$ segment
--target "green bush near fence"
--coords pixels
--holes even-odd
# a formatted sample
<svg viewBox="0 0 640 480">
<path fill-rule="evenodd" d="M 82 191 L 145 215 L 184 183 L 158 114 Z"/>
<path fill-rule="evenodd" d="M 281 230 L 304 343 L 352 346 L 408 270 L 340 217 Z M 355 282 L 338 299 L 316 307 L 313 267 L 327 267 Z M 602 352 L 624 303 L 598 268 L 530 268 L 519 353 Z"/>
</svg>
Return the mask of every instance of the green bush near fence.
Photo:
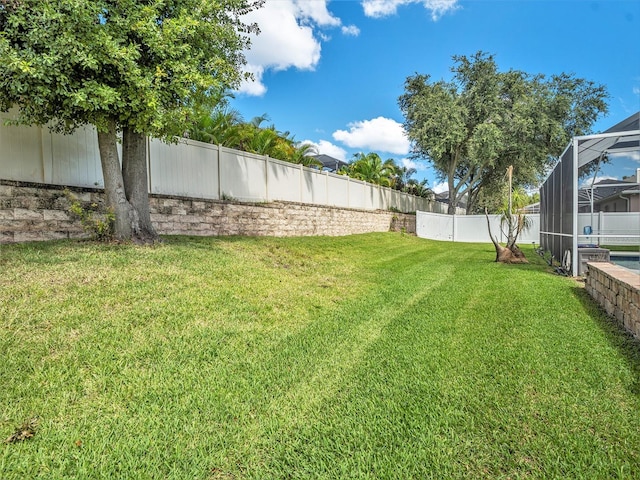
<svg viewBox="0 0 640 480">
<path fill-rule="evenodd" d="M 405 235 L 390 233 L 331 238 L 171 238 L 151 248 L 72 242 L 0 246 L 0 441 L 0 478 L 110 478 L 233 479 L 328 478 L 640 478 L 640 346 L 605 317 L 575 280 L 552 275 L 539 257 L 530 252 L 531 265 L 496 265 L 493 246 L 429 241 Z"/>
</svg>

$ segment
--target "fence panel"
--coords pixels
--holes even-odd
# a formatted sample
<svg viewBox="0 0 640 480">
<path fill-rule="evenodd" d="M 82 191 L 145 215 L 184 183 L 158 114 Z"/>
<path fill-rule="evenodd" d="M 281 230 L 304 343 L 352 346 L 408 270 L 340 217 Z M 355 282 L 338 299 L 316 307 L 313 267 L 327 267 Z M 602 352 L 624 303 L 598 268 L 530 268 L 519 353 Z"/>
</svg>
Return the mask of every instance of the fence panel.
<svg viewBox="0 0 640 480">
<path fill-rule="evenodd" d="M 303 169 L 302 172 L 301 195 L 301 200 L 303 203 L 316 204 L 327 204 L 327 197 L 328 193 L 327 188 L 327 173 L 312 169 Z"/>
<path fill-rule="evenodd" d="M 150 165 L 149 172 L 150 178 L 149 183 L 151 193 L 175 195 L 198 198 L 215 199 L 220 199 L 218 169 L 219 155 L 218 146 L 190 140 L 181 140 L 178 145 L 171 145 L 156 139 L 151 139 L 149 146 Z"/>
<path fill-rule="evenodd" d="M 104 184 L 96 131 L 94 127 L 88 126 L 76 130 L 73 135 L 64 135 L 56 133 L 50 133 L 45 129 L 43 136 L 46 142 L 46 137 L 50 136 L 51 168 L 51 179 L 50 183 L 54 184 L 84 187 L 103 188 Z M 46 150 L 42 150 L 45 154 L 45 165 L 47 160 L 46 155 Z"/>
<path fill-rule="evenodd" d="M 0 166 L 1 178 L 9 180 L 39 182 L 46 183 L 43 160 L 43 139 L 41 127 L 9 126 L 4 126 L 0 123 Z M 9 113 L 0 115 L 0 122 L 11 117 Z"/>
<path fill-rule="evenodd" d="M 372 209 L 378 210 L 387 209 L 384 207 L 385 203 L 385 192 L 386 188 L 380 186 L 376 186 L 372 190 Z"/>
<path fill-rule="evenodd" d="M 359 180 L 354 180 L 352 178 L 349 182 L 349 208 L 365 209 L 365 193 L 366 183 Z"/>
<path fill-rule="evenodd" d="M 338 207 L 349 208 L 349 186 L 350 181 L 348 177 L 340 175 L 336 175 L 329 173 L 327 177 L 328 193 L 328 205 Z"/>
<path fill-rule="evenodd" d="M 636 245 L 640 244 L 640 214 L 637 212 L 594 212 L 593 215 L 590 213 L 582 213 L 578 214 L 578 226 L 579 244 L 623 245 Z M 584 236 L 584 228 L 589 225 L 594 236 Z"/>
<path fill-rule="evenodd" d="M 268 158 L 268 196 L 269 200 L 275 200 L 297 202 L 301 202 L 301 166 L 294 164 Z"/>
<path fill-rule="evenodd" d="M 459 216 L 455 215 L 455 227 L 452 233 L 453 240 L 457 242 L 471 242 L 482 243 L 491 241 L 489 235 L 487 225 L 487 221 L 484 215 L 479 215 Z M 491 225 L 491 230 L 494 236 L 500 241 L 504 241 L 501 234 L 500 223 L 499 216 L 492 215 L 489 217 Z"/>
<path fill-rule="evenodd" d="M 231 198 L 243 201 L 248 201 L 257 202 L 268 201 L 266 166 L 266 158 L 261 156 L 238 151 L 221 147 L 220 152 L 220 183 L 221 199 Z"/>
<path fill-rule="evenodd" d="M 414 197 L 410 197 L 407 193 L 400 192 L 400 209 L 403 213 L 404 212 L 416 211 L 416 205 L 412 199 Z"/>
<path fill-rule="evenodd" d="M 366 183 L 364 187 L 364 209 L 371 210 L 375 210 L 378 208 L 379 200 L 379 193 L 380 187 L 375 185 Z"/>
<path fill-rule="evenodd" d="M 401 206 L 400 201 L 400 194 L 401 193 L 396 190 L 390 190 L 389 201 L 388 209 L 395 209 L 400 210 Z"/>
<path fill-rule="evenodd" d="M 380 197 L 379 209 L 382 210 L 387 210 L 390 208 L 392 199 L 391 197 L 392 195 L 392 190 L 388 188 L 380 188 Z"/>
<path fill-rule="evenodd" d="M 532 221 L 530 227 L 522 232 L 519 237 L 518 243 L 522 245 L 533 243 L 540 244 L 540 214 L 531 214 L 526 216 Z"/>
<path fill-rule="evenodd" d="M 444 241 L 453 241 L 453 221 L 454 217 L 452 215 L 436 214 L 418 211 L 416 214 L 416 233 L 418 237 Z"/>
<path fill-rule="evenodd" d="M 419 211 L 417 215 L 417 233 L 419 237 L 437 240 L 448 240 L 458 242 L 489 243 L 491 242 L 488 232 L 486 216 L 482 215 L 449 215 Z M 535 214 L 527 216 L 531 221 L 531 227 L 520 234 L 518 244 L 538 243 L 540 234 L 540 216 Z M 499 215 L 489 215 L 489 219 L 492 233 L 497 240 L 504 243 L 506 239 L 502 232 Z"/>
</svg>

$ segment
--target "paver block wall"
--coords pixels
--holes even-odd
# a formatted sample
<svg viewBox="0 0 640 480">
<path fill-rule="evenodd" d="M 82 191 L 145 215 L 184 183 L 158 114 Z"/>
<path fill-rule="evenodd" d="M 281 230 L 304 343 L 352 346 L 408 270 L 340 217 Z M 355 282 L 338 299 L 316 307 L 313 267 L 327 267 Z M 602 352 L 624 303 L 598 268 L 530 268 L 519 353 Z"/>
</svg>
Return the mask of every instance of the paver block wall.
<svg viewBox="0 0 640 480">
<path fill-rule="evenodd" d="M 607 314 L 616 319 L 619 324 L 633 334 L 636 338 L 640 339 L 640 275 L 634 273 L 629 270 L 615 264 L 600 262 L 589 262 L 586 278 L 586 290 L 605 310 Z"/>
<path fill-rule="evenodd" d="M 281 202 L 260 203 L 256 204 L 154 195 L 150 196 L 151 219 L 160 234 L 215 236 L 235 235 L 258 236 L 299 236 L 322 235 L 334 236 L 394 230 L 415 233 L 415 215 L 396 213 L 385 211 L 370 211 Z M 64 195 L 63 187 L 0 181 L 0 243 L 9 243 L 67 238 L 82 238 L 87 236 L 78 220 L 68 213 L 69 202 Z M 71 188 L 73 193 L 82 203 L 104 205 L 104 196 L 102 190 Z"/>
</svg>

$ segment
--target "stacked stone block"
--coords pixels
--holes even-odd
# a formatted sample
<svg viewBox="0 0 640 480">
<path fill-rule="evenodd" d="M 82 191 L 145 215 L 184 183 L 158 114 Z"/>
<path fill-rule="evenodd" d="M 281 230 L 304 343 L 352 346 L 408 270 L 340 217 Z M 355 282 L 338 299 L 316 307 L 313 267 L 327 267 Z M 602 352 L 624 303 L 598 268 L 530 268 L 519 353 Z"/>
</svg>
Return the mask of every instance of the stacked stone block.
<svg viewBox="0 0 640 480">
<path fill-rule="evenodd" d="M 257 236 L 301 236 L 322 235 L 333 236 L 394 230 L 415 233 L 415 215 L 402 214 L 385 211 L 370 211 L 281 202 L 257 203 L 245 203 L 153 195 L 150 197 L 151 219 L 159 234 L 174 235 L 223 236 L 230 235 Z M 64 187 L 27 184 L 20 182 L 0 181 L 0 243 L 8 243 L 66 238 L 82 238 L 87 237 L 79 221 L 69 213 L 69 203 L 64 194 Z M 81 202 L 104 204 L 103 190 L 69 188 Z"/>
<path fill-rule="evenodd" d="M 609 263 L 589 262 L 587 271 L 585 287 L 588 292 L 604 309 L 613 319 L 640 340 L 640 275 L 620 266 Z"/>
<path fill-rule="evenodd" d="M 4 182 L 0 186 L 0 243 L 12 243 L 70 238 L 82 238 L 87 236 L 78 220 L 69 213 L 70 204 L 65 196 L 63 187 L 49 187 L 45 188 L 32 184 L 25 185 L 18 182 Z M 82 202 L 102 202 L 102 195 L 96 192 L 77 190 L 73 193 Z"/>
</svg>

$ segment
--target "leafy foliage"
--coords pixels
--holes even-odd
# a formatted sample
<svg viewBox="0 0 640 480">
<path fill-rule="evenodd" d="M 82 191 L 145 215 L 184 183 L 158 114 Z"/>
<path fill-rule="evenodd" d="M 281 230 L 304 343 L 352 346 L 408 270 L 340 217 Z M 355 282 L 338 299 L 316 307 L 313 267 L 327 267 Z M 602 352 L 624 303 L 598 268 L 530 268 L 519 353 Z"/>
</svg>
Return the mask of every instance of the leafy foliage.
<svg viewBox="0 0 640 480">
<path fill-rule="evenodd" d="M 116 233 L 121 238 L 130 237 L 142 221 L 150 225 L 146 185 L 145 151 L 139 146 L 144 136 L 149 135 L 170 141 L 185 131 L 197 111 L 218 101 L 222 92 L 239 85 L 243 77 L 244 51 L 249 45 L 249 33 L 258 31 L 257 25 L 244 24 L 243 15 L 262 5 L 262 0 L 109 0 L 4 0 L 0 6 L 0 110 L 5 111 L 14 106 L 19 108 L 16 124 L 48 124 L 54 129 L 68 133 L 80 125 L 91 124 L 97 126 L 107 201 L 116 215 Z M 132 176 L 124 179 L 115 147 L 117 131 L 124 131 L 123 166 L 132 165 Z M 132 134 L 132 149 L 127 148 L 127 131 Z"/>
<path fill-rule="evenodd" d="M 392 187 L 395 183 L 397 178 L 398 168 L 392 159 L 383 161 L 377 153 L 356 153 L 349 164 L 341 169 L 340 173 L 345 174 L 353 178 L 368 182 L 374 184 L 388 187 Z"/>
<path fill-rule="evenodd" d="M 22 0 L 5 5 L 0 14 L 3 34 L 0 40 L 0 106 L 4 111 L 16 103 L 20 108 L 19 123 L 42 124 L 52 120 L 60 130 L 69 131 L 79 125 L 90 123 L 104 129 L 106 118 L 115 118 L 119 126 L 128 126 L 139 132 L 169 139 L 183 131 L 194 109 L 212 99 L 216 100 L 220 91 L 238 85 L 242 78 L 241 67 L 245 62 L 242 52 L 248 45 L 247 32 L 257 31 L 257 26 L 243 24 L 240 16 L 261 3 L 253 1 L 153 0 L 126 0 L 115 2 L 104 0 Z"/>
<path fill-rule="evenodd" d="M 352 161 L 346 166 L 342 167 L 338 173 L 345 175 L 374 184 L 391 188 L 420 197 L 429 198 L 433 197 L 433 193 L 427 186 L 428 181 L 425 179 L 421 181 L 410 178 L 416 173 L 416 169 L 397 165 L 394 159 L 382 160 L 380 156 L 376 153 L 370 153 L 366 154 L 361 152 L 354 155 Z"/>
<path fill-rule="evenodd" d="M 266 155 L 280 160 L 312 167 L 322 167 L 321 162 L 314 158 L 313 154 L 317 153 L 313 145 L 297 143 L 291 133 L 278 131 L 273 124 L 263 128 L 262 123 L 268 120 L 267 114 L 253 118 L 250 122 L 245 122 L 242 117 L 237 111 L 229 109 L 226 101 L 218 104 L 213 110 L 200 112 L 197 122 L 190 129 L 188 133 L 189 137 L 198 140 L 261 155 Z"/>
<path fill-rule="evenodd" d="M 478 210 L 477 199 L 482 191 L 486 197 L 499 190 L 500 179 L 508 165 L 515 165 L 514 184 L 524 186 L 536 185 L 572 136 L 586 133 L 599 115 L 606 112 L 608 95 L 604 86 L 565 73 L 548 78 L 514 70 L 500 72 L 492 55 L 478 51 L 473 57 L 454 56 L 453 77 L 451 81 L 432 81 L 428 75 L 418 74 L 408 77 L 405 83 L 405 93 L 398 99 L 405 118 L 404 126 L 412 143 L 414 156 L 428 159 L 442 178 L 447 180 L 449 188 L 450 210 L 467 194 L 467 212 Z"/>
<path fill-rule="evenodd" d="M 69 211 L 79 219 L 84 229 L 87 233 L 91 234 L 92 238 L 98 241 L 105 242 L 112 240 L 114 236 L 114 228 L 115 216 L 113 210 L 108 208 L 104 211 L 100 211 L 100 206 L 94 202 L 87 205 L 83 205 L 76 196 L 67 189 L 65 189 L 64 194 L 70 204 Z"/>
</svg>

